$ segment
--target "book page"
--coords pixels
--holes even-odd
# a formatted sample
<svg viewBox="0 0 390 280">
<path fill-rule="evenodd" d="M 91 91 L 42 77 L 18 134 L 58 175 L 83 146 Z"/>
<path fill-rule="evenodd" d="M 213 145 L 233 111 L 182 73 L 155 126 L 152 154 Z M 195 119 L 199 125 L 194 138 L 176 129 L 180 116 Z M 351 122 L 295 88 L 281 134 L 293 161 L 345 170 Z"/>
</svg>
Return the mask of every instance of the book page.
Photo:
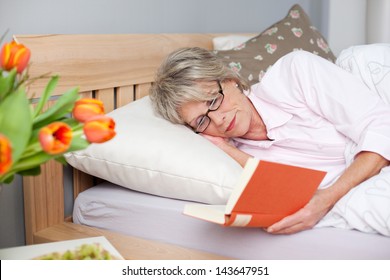
<svg viewBox="0 0 390 280">
<path fill-rule="evenodd" d="M 186 204 L 184 208 L 183 214 L 194 217 L 204 220 L 217 223 L 220 224 L 225 224 L 226 219 L 225 212 L 225 205 L 209 205 L 194 203 L 190 203 L 192 204 Z"/>
<path fill-rule="evenodd" d="M 239 198 L 244 190 L 248 184 L 259 163 L 259 160 L 254 158 L 249 158 L 247 161 L 236 186 L 233 190 L 230 196 L 226 206 L 225 214 L 231 214 L 233 208 L 236 204 Z"/>
</svg>

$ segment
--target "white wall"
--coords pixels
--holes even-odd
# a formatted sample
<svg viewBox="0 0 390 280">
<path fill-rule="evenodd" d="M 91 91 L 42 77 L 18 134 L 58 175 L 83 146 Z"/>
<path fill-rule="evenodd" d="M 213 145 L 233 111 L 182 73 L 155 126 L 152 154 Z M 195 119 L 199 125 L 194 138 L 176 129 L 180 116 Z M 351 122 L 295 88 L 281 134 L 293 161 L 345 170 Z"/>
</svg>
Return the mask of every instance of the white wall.
<svg viewBox="0 0 390 280">
<path fill-rule="evenodd" d="M 233 0 L 104 0 L 0 0 L 0 34 L 7 29 L 11 30 L 9 35 L 14 34 L 70 33 L 179 33 L 212 32 L 259 32 L 286 15 L 287 11 L 293 4 L 298 3 L 310 14 L 316 14 L 313 23 L 320 29 L 316 5 L 320 0 Z"/>
<path fill-rule="evenodd" d="M 366 37 L 367 43 L 390 43 L 390 0 L 367 0 L 367 24 Z"/>
<path fill-rule="evenodd" d="M 322 25 L 322 29 L 326 31 L 328 42 L 333 52 L 337 55 L 344 49 L 350 46 L 355 45 L 378 43 L 390 43 L 390 0 L 324 0 L 323 5 L 323 10 L 329 13 L 323 17 L 327 19 Z"/>
<path fill-rule="evenodd" d="M 328 42 L 330 47 L 336 56 L 344 49 L 352 45 L 366 44 L 366 0 L 327 0 L 328 4 L 328 28 L 327 26 Z"/>
</svg>

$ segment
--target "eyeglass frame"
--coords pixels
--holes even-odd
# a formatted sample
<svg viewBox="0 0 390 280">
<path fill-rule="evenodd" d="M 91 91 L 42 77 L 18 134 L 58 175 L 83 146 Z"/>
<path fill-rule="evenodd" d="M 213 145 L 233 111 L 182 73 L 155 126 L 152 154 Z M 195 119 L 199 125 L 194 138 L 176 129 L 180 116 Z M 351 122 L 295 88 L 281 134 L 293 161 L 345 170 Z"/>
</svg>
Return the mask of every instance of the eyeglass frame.
<svg viewBox="0 0 390 280">
<path fill-rule="evenodd" d="M 193 130 L 196 134 L 203 133 L 208 127 L 211 122 L 211 120 L 209 116 L 207 115 L 211 112 L 217 111 L 220 107 L 223 102 L 224 98 L 224 95 L 222 87 L 220 81 L 217 81 L 219 87 L 218 94 L 212 101 L 206 113 L 202 115 L 201 119 L 199 123 L 196 128 L 193 128 Z M 218 98 L 220 93 L 222 95 L 222 99 L 220 103 L 217 108 L 211 109 L 211 108 L 215 103 Z M 208 122 L 206 126 L 202 131 L 198 130 L 199 128 L 207 119 L 208 121 Z"/>
</svg>

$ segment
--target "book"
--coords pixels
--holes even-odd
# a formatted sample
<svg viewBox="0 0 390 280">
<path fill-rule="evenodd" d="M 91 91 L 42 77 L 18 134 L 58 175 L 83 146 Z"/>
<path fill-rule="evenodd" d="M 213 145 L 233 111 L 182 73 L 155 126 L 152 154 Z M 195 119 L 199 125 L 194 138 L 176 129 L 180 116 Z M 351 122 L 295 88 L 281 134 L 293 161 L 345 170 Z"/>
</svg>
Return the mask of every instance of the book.
<svg viewBox="0 0 390 280">
<path fill-rule="evenodd" d="M 251 227 L 267 227 L 287 216 L 297 211 L 307 204 L 314 194 L 327 172 L 318 170 L 250 158 L 246 164 L 236 186 L 233 190 L 228 200 L 226 205 L 210 205 L 195 203 L 186 204 L 183 213 L 186 215 L 226 226 Z"/>
</svg>

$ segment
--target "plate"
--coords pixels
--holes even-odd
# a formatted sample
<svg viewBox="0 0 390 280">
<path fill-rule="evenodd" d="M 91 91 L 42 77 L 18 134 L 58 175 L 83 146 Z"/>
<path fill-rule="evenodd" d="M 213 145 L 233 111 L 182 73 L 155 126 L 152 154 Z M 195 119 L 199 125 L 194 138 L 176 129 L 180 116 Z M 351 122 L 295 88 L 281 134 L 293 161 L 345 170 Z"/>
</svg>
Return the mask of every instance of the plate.
<svg viewBox="0 0 390 280">
<path fill-rule="evenodd" d="M 0 260 L 23 260 L 36 259 L 48 254 L 55 253 L 53 252 L 63 253 L 69 250 L 74 250 L 79 249 L 81 245 L 86 244 L 100 244 L 104 250 L 108 251 L 114 259 L 118 259 L 122 260 L 124 259 L 120 254 L 114 247 L 103 235 L 99 237 L 86 238 L 80 239 L 63 241 L 47 243 L 17 247 L 2 249 L 0 249 Z"/>
</svg>

